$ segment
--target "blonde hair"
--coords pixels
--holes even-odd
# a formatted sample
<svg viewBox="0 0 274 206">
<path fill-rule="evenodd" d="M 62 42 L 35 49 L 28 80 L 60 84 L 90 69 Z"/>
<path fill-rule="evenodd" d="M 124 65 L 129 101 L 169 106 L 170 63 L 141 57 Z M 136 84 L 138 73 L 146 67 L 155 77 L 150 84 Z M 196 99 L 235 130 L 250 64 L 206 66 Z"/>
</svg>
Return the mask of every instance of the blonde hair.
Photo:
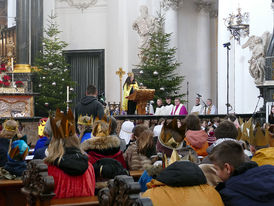
<svg viewBox="0 0 274 206">
<path fill-rule="evenodd" d="M 145 154 L 147 149 L 153 146 L 153 135 L 154 135 L 152 131 L 149 129 L 147 129 L 145 130 L 141 133 L 139 137 L 136 141 L 138 148 L 138 152 L 142 154 Z"/>
<path fill-rule="evenodd" d="M 5 121 L 3 125 L 3 129 L 0 134 L 0 137 L 5 138 L 12 139 L 16 134 L 18 138 L 21 138 L 22 136 L 18 128 L 18 122 L 14 120 L 9 120 Z"/>
<path fill-rule="evenodd" d="M 57 158 L 58 160 L 58 164 L 59 164 L 65 152 L 65 148 L 68 147 L 73 147 L 79 149 L 84 155 L 84 151 L 80 149 L 80 143 L 78 138 L 75 133 L 74 135 L 71 136 L 67 138 L 52 138 L 48 147 L 48 153 L 49 155 L 45 158 L 45 162 L 51 164 L 53 164 L 54 163 Z"/>
</svg>

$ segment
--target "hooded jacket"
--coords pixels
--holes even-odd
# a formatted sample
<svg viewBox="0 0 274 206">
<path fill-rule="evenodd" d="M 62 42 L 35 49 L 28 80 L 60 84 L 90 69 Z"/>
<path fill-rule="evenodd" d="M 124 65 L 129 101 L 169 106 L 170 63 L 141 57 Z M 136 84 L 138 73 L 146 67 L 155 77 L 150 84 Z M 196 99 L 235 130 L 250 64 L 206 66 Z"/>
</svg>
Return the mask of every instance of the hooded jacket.
<svg viewBox="0 0 274 206">
<path fill-rule="evenodd" d="M 120 150 L 120 141 L 118 137 L 113 135 L 108 135 L 110 136 L 100 137 L 92 137 L 92 138 L 85 141 L 81 144 L 81 148 L 88 153 L 89 161 L 92 165 L 93 164 L 98 160 L 104 158 L 111 158 L 115 159 L 119 162 L 121 163 L 124 168 L 127 168 L 126 163 L 123 157 L 123 153 Z"/>
<path fill-rule="evenodd" d="M 8 160 L 7 155 L 9 147 L 10 141 L 10 139 L 6 138 L 0 138 L 0 167 L 2 167 L 6 164 Z"/>
<path fill-rule="evenodd" d="M 152 179 L 150 183 L 147 184 L 148 189 L 143 195 L 144 197 L 148 197 L 153 201 L 153 205 L 162 206 L 170 205 L 177 206 L 182 206 L 180 205 L 189 206 L 197 205 L 210 206 L 223 206 L 223 203 L 219 194 L 213 187 L 206 184 L 206 179 L 202 171 L 196 164 L 186 161 L 177 161 L 165 169 L 158 175 L 156 179 Z"/>
<path fill-rule="evenodd" d="M 252 161 L 256 162 L 259 166 L 265 165 L 270 164 L 268 165 L 273 165 L 274 167 L 274 147 L 268 147 L 270 148 L 266 148 L 260 149 L 257 151 L 256 152 L 252 158 Z"/>
<path fill-rule="evenodd" d="M 81 115 L 86 115 L 90 116 L 91 114 L 94 118 L 97 116 L 98 116 L 100 120 L 103 117 L 104 113 L 104 109 L 102 104 L 98 101 L 96 97 L 92 96 L 84 96 L 76 106 L 75 109 L 75 120 L 76 124 L 78 121 L 78 117 Z"/>
<path fill-rule="evenodd" d="M 188 130 L 185 135 L 186 135 L 185 140 L 187 144 L 188 145 L 189 145 L 196 151 L 198 155 L 202 156 L 206 156 L 207 154 L 207 153 L 206 149 L 208 148 L 208 144 L 207 140 L 208 136 L 207 133 L 203 130 L 196 130 L 198 131 L 192 130 Z"/>
<path fill-rule="evenodd" d="M 241 205 L 256 206 L 260 205 L 261 206 L 270 206 L 274 205 L 274 189 L 273 191 L 274 185 L 274 166 L 266 165 L 260 167 L 259 168 L 255 162 L 246 162 L 235 170 L 232 177 L 230 177 L 225 183 L 221 183 L 215 188 L 219 191 L 226 206 L 236 206 Z"/>
</svg>

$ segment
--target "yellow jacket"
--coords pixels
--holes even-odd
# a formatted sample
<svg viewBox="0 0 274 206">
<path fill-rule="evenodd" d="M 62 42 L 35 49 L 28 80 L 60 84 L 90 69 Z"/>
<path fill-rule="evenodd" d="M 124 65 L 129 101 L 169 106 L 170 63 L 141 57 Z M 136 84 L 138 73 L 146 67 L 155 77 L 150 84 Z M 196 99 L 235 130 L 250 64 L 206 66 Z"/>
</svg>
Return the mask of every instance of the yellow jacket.
<svg viewBox="0 0 274 206">
<path fill-rule="evenodd" d="M 206 184 L 195 186 L 173 187 L 168 186 L 152 178 L 151 182 L 147 183 L 148 190 L 143 194 L 143 197 L 148 197 L 151 199 L 154 206 L 170 206 L 168 205 L 177 206 L 224 206 L 221 198 L 218 192 L 211 186 Z"/>
<path fill-rule="evenodd" d="M 122 109 L 123 111 L 127 111 L 128 109 L 128 99 L 125 97 L 128 97 L 130 93 L 132 86 L 134 90 L 138 89 L 138 85 L 136 81 L 135 80 L 135 84 L 130 84 L 130 85 L 127 89 L 127 84 L 124 85 L 123 92 L 123 98 Z"/>
<path fill-rule="evenodd" d="M 251 160 L 254 161 L 260 166 L 270 164 L 268 165 L 273 165 L 274 167 L 274 147 L 269 147 L 267 148 L 259 149 L 252 158 Z"/>
</svg>

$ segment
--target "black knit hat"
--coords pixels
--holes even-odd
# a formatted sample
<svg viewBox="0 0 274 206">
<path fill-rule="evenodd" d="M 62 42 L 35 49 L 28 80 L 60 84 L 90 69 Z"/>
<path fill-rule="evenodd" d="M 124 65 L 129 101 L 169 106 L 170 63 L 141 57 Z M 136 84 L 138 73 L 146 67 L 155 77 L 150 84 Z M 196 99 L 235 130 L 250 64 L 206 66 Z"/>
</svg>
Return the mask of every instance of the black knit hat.
<svg viewBox="0 0 274 206">
<path fill-rule="evenodd" d="M 101 179 L 113 179 L 115 176 L 120 175 L 129 175 L 128 171 L 122 167 L 121 163 L 114 159 L 108 158 L 102 158 L 94 163 L 93 165 L 95 173 L 96 179 L 100 178 Z"/>
</svg>

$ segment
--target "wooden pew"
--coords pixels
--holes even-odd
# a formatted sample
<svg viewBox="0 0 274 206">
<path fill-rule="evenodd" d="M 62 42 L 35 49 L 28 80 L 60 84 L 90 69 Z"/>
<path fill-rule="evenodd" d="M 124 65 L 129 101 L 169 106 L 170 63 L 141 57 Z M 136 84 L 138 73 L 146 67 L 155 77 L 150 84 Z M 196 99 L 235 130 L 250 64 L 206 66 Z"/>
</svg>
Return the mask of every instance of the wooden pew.
<svg viewBox="0 0 274 206">
<path fill-rule="evenodd" d="M 113 179 L 108 181 L 108 187 L 106 188 L 101 189 L 98 194 L 98 198 L 99 200 L 100 206 L 117 206 L 115 205 L 124 206 L 152 206 L 152 201 L 148 198 L 142 198 L 140 197 L 140 193 L 141 189 L 139 183 L 135 182 L 134 183 L 133 177 L 125 175 L 118 175 Z"/>
<path fill-rule="evenodd" d="M 20 191 L 23 186 L 23 184 L 22 180 L 0 180 L 0 205 L 7 206 L 15 206 L 13 205 L 20 206 L 25 206 L 26 204 L 26 200 L 24 196 Z"/>
<path fill-rule="evenodd" d="M 132 176 L 135 181 L 138 181 L 139 179 L 142 175 L 144 171 L 142 170 L 138 170 L 134 171 L 130 171 L 130 176 Z"/>
<path fill-rule="evenodd" d="M 92 197 L 79 197 L 71 198 L 55 199 L 51 199 L 55 196 L 54 191 L 54 180 L 52 176 L 48 176 L 48 168 L 46 164 L 41 160 L 33 160 L 28 163 L 28 169 L 24 173 L 23 177 L 23 181 L 24 187 L 20 191 L 25 195 L 27 202 L 27 206 L 34 206 L 67 205 L 74 206 L 78 205 L 91 206 L 98 206 L 99 204 L 98 200 L 96 196 Z"/>
</svg>

